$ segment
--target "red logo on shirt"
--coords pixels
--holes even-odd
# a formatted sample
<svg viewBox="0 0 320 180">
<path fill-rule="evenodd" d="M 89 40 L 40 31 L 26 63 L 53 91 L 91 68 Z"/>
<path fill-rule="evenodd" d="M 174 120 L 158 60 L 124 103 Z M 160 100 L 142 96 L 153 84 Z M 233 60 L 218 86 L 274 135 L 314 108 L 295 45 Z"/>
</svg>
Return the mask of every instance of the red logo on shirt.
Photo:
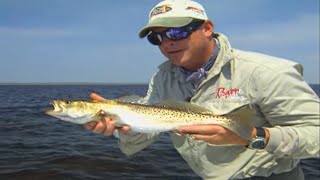
<svg viewBox="0 0 320 180">
<path fill-rule="evenodd" d="M 239 91 L 239 89 L 237 88 L 232 89 L 228 90 L 224 87 L 218 87 L 216 94 L 216 98 L 229 98 L 231 96 L 237 96 Z"/>
</svg>

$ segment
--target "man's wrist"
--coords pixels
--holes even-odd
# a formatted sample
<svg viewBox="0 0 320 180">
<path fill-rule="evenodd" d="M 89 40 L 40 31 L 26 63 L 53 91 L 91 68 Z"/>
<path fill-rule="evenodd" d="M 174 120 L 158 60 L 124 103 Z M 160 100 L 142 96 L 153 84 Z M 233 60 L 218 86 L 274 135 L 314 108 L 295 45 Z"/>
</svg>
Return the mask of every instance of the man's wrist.
<svg viewBox="0 0 320 180">
<path fill-rule="evenodd" d="M 266 140 L 266 147 L 268 143 L 270 138 L 270 133 L 268 129 L 266 128 L 264 128 L 266 137 L 265 136 Z"/>
<path fill-rule="evenodd" d="M 247 147 L 253 149 L 261 149 L 265 148 L 269 141 L 270 136 L 270 132 L 268 131 L 269 130 L 264 128 L 258 127 L 252 129 L 251 134 L 252 139 L 248 142 Z"/>
<path fill-rule="evenodd" d="M 268 144 L 270 137 L 270 133 L 268 129 L 266 128 L 264 128 L 265 134 L 266 144 Z M 256 128 L 252 128 L 251 134 L 253 135 L 250 137 L 254 138 L 257 137 L 257 132 Z"/>
</svg>

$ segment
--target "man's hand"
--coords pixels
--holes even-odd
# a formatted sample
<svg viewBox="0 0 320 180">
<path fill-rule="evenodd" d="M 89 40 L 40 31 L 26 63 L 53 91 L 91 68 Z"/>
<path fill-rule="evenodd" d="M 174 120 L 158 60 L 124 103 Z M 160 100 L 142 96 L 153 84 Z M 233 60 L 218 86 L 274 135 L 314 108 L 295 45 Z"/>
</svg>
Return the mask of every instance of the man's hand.
<svg viewBox="0 0 320 180">
<path fill-rule="evenodd" d="M 232 144 L 247 145 L 249 141 L 239 136 L 228 129 L 218 125 L 192 125 L 190 126 L 183 126 L 178 129 L 177 130 L 178 133 L 183 134 L 190 134 L 194 140 L 198 140 L 206 142 L 210 144 L 220 145 L 225 144 Z M 252 130 L 251 134 L 255 133 L 253 131 L 255 130 Z"/>
<path fill-rule="evenodd" d="M 111 119 L 112 118 L 106 117 L 104 119 L 98 122 L 95 122 L 93 121 L 85 124 L 84 127 L 89 130 L 95 133 L 101 133 L 105 135 L 109 136 L 113 135 L 114 130 L 118 128 L 119 132 L 125 133 L 129 131 L 130 128 L 128 126 L 124 126 L 120 128 L 116 127 L 116 122 Z M 91 93 L 90 96 L 91 99 L 99 101 L 106 101 L 106 99 L 99 95 L 94 93 Z"/>
</svg>

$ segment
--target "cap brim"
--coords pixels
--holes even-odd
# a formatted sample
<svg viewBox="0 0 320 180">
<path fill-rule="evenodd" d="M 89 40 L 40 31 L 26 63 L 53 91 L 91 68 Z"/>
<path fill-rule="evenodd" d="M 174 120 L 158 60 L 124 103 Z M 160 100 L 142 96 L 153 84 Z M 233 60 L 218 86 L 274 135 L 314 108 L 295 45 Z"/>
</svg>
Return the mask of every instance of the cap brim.
<svg viewBox="0 0 320 180">
<path fill-rule="evenodd" d="M 190 23 L 194 19 L 190 17 L 164 17 L 162 18 L 158 18 L 148 23 L 144 28 L 140 30 L 139 35 L 140 38 L 144 38 L 150 31 L 150 28 L 157 27 L 181 27 L 186 25 Z"/>
</svg>

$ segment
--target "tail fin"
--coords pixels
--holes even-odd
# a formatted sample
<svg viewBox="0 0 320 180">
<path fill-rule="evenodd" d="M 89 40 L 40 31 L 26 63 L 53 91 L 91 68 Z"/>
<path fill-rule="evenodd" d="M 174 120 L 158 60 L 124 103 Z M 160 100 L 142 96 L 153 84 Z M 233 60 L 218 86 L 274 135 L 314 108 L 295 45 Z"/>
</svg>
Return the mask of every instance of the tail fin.
<svg viewBox="0 0 320 180">
<path fill-rule="evenodd" d="M 228 114 L 234 117 L 239 120 L 239 123 L 238 123 L 240 126 L 238 130 L 239 130 L 239 135 L 244 138 L 249 140 L 252 138 L 251 135 L 251 131 L 253 127 L 253 116 L 254 118 L 256 113 L 255 110 L 247 106 L 243 106 L 235 110 Z"/>
</svg>

